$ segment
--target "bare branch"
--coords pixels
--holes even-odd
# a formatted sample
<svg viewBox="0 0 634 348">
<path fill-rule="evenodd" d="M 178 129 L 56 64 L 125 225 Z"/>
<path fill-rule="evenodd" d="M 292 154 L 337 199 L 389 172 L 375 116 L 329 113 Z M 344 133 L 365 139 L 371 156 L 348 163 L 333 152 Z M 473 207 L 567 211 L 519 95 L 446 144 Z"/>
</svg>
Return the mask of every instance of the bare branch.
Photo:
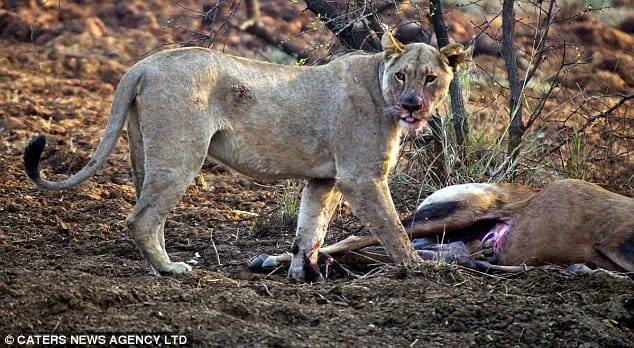
<svg viewBox="0 0 634 348">
<path fill-rule="evenodd" d="M 276 47 L 287 54 L 296 58 L 303 59 L 307 59 L 308 55 L 304 51 L 302 45 L 291 40 L 286 39 L 261 23 L 261 18 L 260 5 L 258 0 L 245 0 L 245 9 L 247 20 L 239 26 L 231 25 L 234 27 L 258 37 L 265 42 Z"/>
<path fill-rule="evenodd" d="M 522 119 L 522 84 L 519 78 L 514 43 L 514 0 L 504 0 L 502 12 L 502 55 L 504 59 L 509 83 L 510 93 L 509 103 L 510 115 L 508 153 L 513 156 L 516 154 L 516 150 L 520 144 L 524 131 L 524 127 Z"/>
<path fill-rule="evenodd" d="M 576 134 L 581 134 L 596 121 L 599 119 L 603 119 L 608 118 L 611 114 L 622 106 L 628 101 L 634 99 L 634 94 L 629 94 L 627 95 L 620 95 L 620 100 L 612 106 L 606 110 L 602 112 L 597 113 L 587 118 L 585 124 L 577 130 Z M 557 151 L 564 145 L 568 142 L 565 140 L 560 142 L 548 151 L 541 157 L 540 161 Z"/>
<path fill-rule="evenodd" d="M 321 0 L 305 0 L 308 9 L 321 19 L 324 24 L 335 34 L 346 47 L 353 49 L 359 49 L 371 52 L 377 52 L 381 50 L 380 41 L 378 44 L 372 40 L 367 39 L 369 32 L 355 30 L 354 23 L 361 20 L 365 17 L 362 15 L 349 22 L 344 14 L 339 13 L 338 9 L 332 6 L 325 1 Z M 368 17 L 374 16 L 374 13 L 364 15 Z"/>
<path fill-rule="evenodd" d="M 534 62 L 531 70 L 527 72 L 524 82 L 525 86 L 532 78 L 545 59 L 544 53 L 546 52 L 545 46 L 550 28 L 554 17 L 553 9 L 554 9 L 555 0 L 550 0 L 548 9 L 546 13 L 546 17 L 544 20 L 544 28 L 542 34 L 539 39 L 537 46 L 535 49 L 536 54 L 534 58 Z"/>
<path fill-rule="evenodd" d="M 308 59 L 309 57 L 300 43 L 296 43 L 292 40 L 286 39 L 280 35 L 265 26 L 259 21 L 252 21 L 254 20 L 243 23 L 239 28 L 239 29 L 256 36 L 265 42 L 281 50 L 287 54 L 299 59 Z"/>
<path fill-rule="evenodd" d="M 451 102 L 452 114 L 453 118 L 452 119 L 457 142 L 460 145 L 464 145 L 468 135 L 468 126 L 465 109 L 462 90 L 460 83 L 456 77 L 454 77 L 450 84 L 449 90 Z M 442 0 L 430 0 L 430 5 L 431 17 L 439 48 L 450 44 L 447 31 L 444 23 Z"/>
</svg>

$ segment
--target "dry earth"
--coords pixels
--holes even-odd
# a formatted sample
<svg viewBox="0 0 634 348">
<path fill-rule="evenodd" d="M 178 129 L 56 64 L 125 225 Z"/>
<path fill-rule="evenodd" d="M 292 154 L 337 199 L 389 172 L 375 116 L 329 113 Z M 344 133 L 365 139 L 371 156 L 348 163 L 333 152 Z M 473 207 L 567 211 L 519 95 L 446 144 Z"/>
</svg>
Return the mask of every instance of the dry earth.
<svg viewBox="0 0 634 348">
<path fill-rule="evenodd" d="M 22 172 L 21 153 L 26 138 L 34 132 L 46 133 L 50 140 L 42 165 L 48 176 L 67 175 L 85 164 L 105 124 L 114 87 L 124 69 L 168 36 L 173 40 L 178 35 L 161 30 L 161 20 L 183 9 L 168 1 L 153 0 L 102 4 L 96 1 L 57 2 L 40 11 L 37 21 L 31 21 L 39 9 L 28 1 L 5 1 L 0 18 L 0 333 L 115 331 L 179 332 L 188 334 L 195 345 L 264 346 L 336 346 L 340 345 L 403 346 L 629 346 L 634 346 L 634 280 L 601 276 L 565 276 L 554 270 L 536 270 L 510 276 L 485 276 L 447 265 L 429 265 L 407 273 L 386 266 L 355 280 L 334 274 L 326 283 L 309 285 L 289 282 L 282 268 L 272 275 L 248 273 L 245 265 L 251 256 L 288 250 L 292 236 L 292 227 L 265 223 L 280 203 L 281 182 L 254 182 L 209 163 L 204 170 L 204 179 L 197 180 L 167 222 L 168 249 L 175 260 L 198 260 L 192 275 L 154 278 L 126 233 L 124 218 L 134 202 L 124 138 L 106 166 L 89 182 L 73 190 L 55 193 L 37 191 Z M 234 51 L 247 54 L 253 46 L 261 47 L 256 38 L 238 35 L 229 39 Z M 353 232 L 337 222 L 329 238 L 330 243 Z M 302 6 L 273 1 L 263 10 L 272 11 L 287 5 L 298 16 Z M 298 32 L 305 23 L 287 20 L 280 30 Z M 338 221 L 347 221 L 345 206 Z M 36 30 L 33 37 L 27 32 L 32 25 Z"/>
</svg>

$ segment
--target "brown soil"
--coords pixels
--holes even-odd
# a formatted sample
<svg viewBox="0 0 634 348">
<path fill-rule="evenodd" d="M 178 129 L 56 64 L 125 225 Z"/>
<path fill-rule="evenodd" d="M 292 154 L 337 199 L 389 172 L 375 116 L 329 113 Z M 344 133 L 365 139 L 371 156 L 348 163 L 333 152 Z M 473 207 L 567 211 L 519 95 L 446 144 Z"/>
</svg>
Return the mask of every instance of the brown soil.
<svg viewBox="0 0 634 348">
<path fill-rule="evenodd" d="M 409 273 L 386 266 L 355 280 L 334 274 L 326 283 L 309 285 L 289 282 L 283 268 L 270 275 L 249 273 L 246 268 L 249 258 L 262 253 L 276 253 L 289 249 L 293 226 L 269 223 L 284 190 L 280 182 L 253 182 L 212 164 L 206 165 L 203 177 L 196 181 L 167 222 L 167 247 L 174 260 L 198 260 L 193 273 L 179 277 L 153 277 L 127 234 L 124 219 L 135 201 L 130 179 L 125 135 L 106 166 L 87 183 L 66 192 L 42 192 L 34 188 L 22 172 L 21 151 L 27 137 L 36 132 L 47 134 L 49 141 L 42 166 L 47 176 L 60 178 L 79 169 L 88 159 L 105 125 L 113 89 L 125 68 L 165 39 L 176 40 L 180 34 L 161 31 L 162 18 L 151 13 L 171 15 L 183 10 L 168 1 L 155 0 L 105 6 L 96 1 L 63 2 L 63 11 L 49 4 L 35 21 L 36 1 L 4 1 L 4 9 L 0 9 L 0 264 L 0 333 L 115 331 L 181 332 L 189 335 L 195 345 L 294 346 L 335 345 L 454 346 L 634 346 L 634 281 L 603 276 L 566 276 L 554 270 L 541 269 L 510 276 L 485 276 L 449 265 L 428 265 Z M 344 207 L 329 237 L 329 243 L 346 236 L 359 226 Z M 230 35 L 230 50 L 245 55 L 264 46 L 251 36 Z M 301 6 L 277 0 L 263 10 L 282 13 L 279 6 L 291 6 L 293 18 L 300 16 Z M 280 29 L 283 33 L 299 33 L 307 20 L 286 20 Z M 601 60 L 614 74 L 618 73 L 605 57 Z M 394 197 L 401 208 L 406 197 Z M 623 75 L 631 89 L 631 74 Z"/>
</svg>

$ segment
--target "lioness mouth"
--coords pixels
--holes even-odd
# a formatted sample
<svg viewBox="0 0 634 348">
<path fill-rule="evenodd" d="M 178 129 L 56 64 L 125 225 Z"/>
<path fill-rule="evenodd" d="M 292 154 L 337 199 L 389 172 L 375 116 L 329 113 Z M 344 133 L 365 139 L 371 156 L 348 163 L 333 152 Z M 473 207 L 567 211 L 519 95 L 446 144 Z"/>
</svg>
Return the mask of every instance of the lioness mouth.
<svg viewBox="0 0 634 348">
<path fill-rule="evenodd" d="M 417 123 L 421 121 L 421 119 L 420 118 L 416 118 L 409 116 L 407 117 L 403 117 L 400 119 L 412 125 Z"/>
<path fill-rule="evenodd" d="M 400 117 L 400 121 L 399 122 L 401 126 L 402 127 L 409 130 L 418 131 L 422 129 L 426 124 L 427 118 L 425 117 L 415 117 L 414 115 L 410 114 L 409 115 Z"/>
</svg>

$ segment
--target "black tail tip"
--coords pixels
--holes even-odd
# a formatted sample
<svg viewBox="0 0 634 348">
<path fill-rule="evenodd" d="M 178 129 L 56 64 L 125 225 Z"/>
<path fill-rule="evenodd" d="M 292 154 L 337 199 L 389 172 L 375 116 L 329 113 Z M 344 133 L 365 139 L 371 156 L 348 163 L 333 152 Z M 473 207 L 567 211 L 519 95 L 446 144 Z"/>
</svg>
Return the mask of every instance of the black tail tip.
<svg viewBox="0 0 634 348">
<path fill-rule="evenodd" d="M 35 181 L 39 178 L 39 162 L 42 154 L 44 150 L 46 143 L 46 138 L 42 135 L 38 135 L 31 138 L 25 148 L 24 153 L 24 163 L 25 171 L 30 178 Z"/>
</svg>

